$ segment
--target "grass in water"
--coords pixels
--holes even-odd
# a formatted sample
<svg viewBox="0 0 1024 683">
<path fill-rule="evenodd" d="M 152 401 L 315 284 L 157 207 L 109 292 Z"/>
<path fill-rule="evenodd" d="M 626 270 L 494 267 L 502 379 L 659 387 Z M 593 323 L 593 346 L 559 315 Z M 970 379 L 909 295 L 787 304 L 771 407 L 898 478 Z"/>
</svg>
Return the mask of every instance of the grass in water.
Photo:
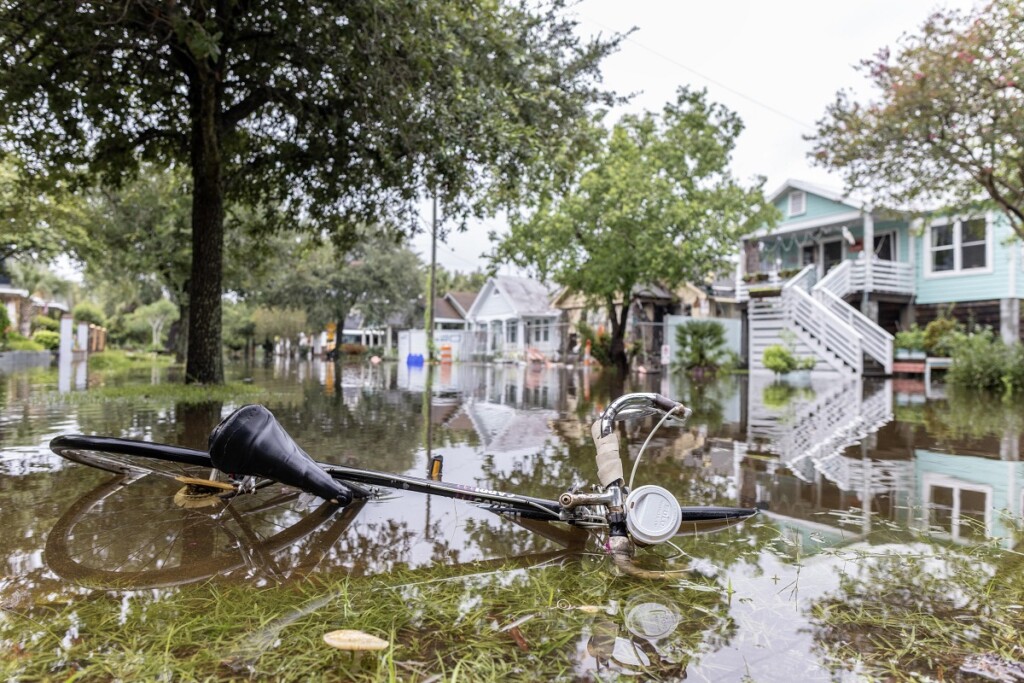
<svg viewBox="0 0 1024 683">
<path fill-rule="evenodd" d="M 834 669 L 848 669 L 855 662 L 864 673 L 888 680 L 918 680 L 938 673 L 941 681 L 946 673 L 953 676 L 969 655 L 988 655 L 1008 661 L 1020 661 L 1024 652 L 1024 632 L 1020 629 L 1024 615 L 1024 586 L 1019 579 L 1024 573 L 1024 554 L 989 544 L 971 547 L 931 541 L 917 545 L 914 552 L 881 552 L 859 557 L 851 554 L 848 571 L 842 573 L 837 591 L 813 602 L 810 615 L 817 647 Z"/>
<path fill-rule="evenodd" d="M 91 370 L 102 371 L 122 371 L 135 368 L 157 366 L 168 366 L 174 364 L 174 357 L 147 352 L 136 352 L 112 349 L 103 352 L 93 353 L 88 356 L 88 362 Z"/>
<path fill-rule="evenodd" d="M 511 564 L 481 572 L 472 566 L 398 570 L 371 577 L 329 576 L 261 587 L 219 582 L 137 594 L 96 590 L 65 605 L 9 609 L 0 624 L 0 639 L 9 655 L 0 659 L 0 677 L 10 680 L 70 679 L 79 680 L 234 680 L 238 679 L 379 681 L 386 680 L 576 680 L 579 660 L 590 656 L 609 659 L 617 642 L 632 643 L 639 653 L 637 670 L 654 679 L 682 677 L 691 658 L 697 657 L 709 641 L 727 641 L 732 626 L 722 591 L 683 591 L 672 581 L 653 583 L 614 575 L 604 558 L 578 557 L 565 566 L 555 565 L 527 569 Z M 392 647 L 379 653 L 343 653 L 324 644 L 323 633 L 340 628 L 357 629 L 388 640 Z M 635 608 L 654 604 L 664 604 L 678 620 L 668 636 L 653 640 L 630 634 L 638 628 Z"/>
<path fill-rule="evenodd" d="M 78 404 L 118 401 L 137 403 L 141 401 L 150 401 L 181 404 L 200 404 L 212 402 L 253 402 L 266 401 L 276 393 L 266 387 L 238 382 L 227 383 L 222 385 L 202 385 L 167 382 L 161 384 L 149 385 L 135 384 L 100 386 L 85 391 L 61 393 L 54 392 L 46 397 L 48 401 Z"/>
<path fill-rule="evenodd" d="M 88 361 L 91 387 L 87 391 L 51 392 L 40 396 L 39 400 L 48 403 L 83 404 L 117 402 L 127 402 L 135 404 L 148 401 L 186 405 L 196 405 L 214 402 L 229 403 L 264 402 L 277 397 L 279 392 L 258 385 L 240 382 L 234 382 L 216 385 L 186 384 L 182 381 L 164 381 L 158 384 L 129 381 L 137 371 L 155 368 L 162 372 L 174 365 L 174 357 L 144 352 L 132 352 L 120 350 L 109 350 L 89 355 Z"/>
</svg>

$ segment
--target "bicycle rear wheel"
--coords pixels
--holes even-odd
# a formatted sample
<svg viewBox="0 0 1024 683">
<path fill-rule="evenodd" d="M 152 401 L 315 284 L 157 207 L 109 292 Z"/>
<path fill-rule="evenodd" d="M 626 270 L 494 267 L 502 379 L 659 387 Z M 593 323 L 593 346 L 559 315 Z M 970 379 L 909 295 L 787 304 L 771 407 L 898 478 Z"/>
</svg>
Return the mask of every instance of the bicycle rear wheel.
<svg viewBox="0 0 1024 683">
<path fill-rule="evenodd" d="M 181 477 L 208 478 L 214 467 L 208 454 L 202 451 L 169 445 L 118 438 L 78 435 L 67 435 L 54 438 L 50 443 L 51 450 L 62 457 L 75 462 L 103 470 L 135 477 L 152 474 L 174 479 Z"/>
</svg>

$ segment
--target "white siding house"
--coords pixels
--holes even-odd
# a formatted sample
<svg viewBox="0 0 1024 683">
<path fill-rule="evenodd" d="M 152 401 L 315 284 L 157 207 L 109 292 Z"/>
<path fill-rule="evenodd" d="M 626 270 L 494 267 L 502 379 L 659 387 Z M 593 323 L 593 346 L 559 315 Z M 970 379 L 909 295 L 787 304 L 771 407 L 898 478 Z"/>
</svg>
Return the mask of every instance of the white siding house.
<svg viewBox="0 0 1024 683">
<path fill-rule="evenodd" d="M 475 333 L 475 346 L 474 355 L 478 357 L 508 360 L 554 360 L 560 354 L 561 344 L 559 320 L 561 312 L 550 305 L 550 293 L 542 283 L 527 278 L 497 276 L 489 279 L 469 309 L 467 316 Z"/>
</svg>

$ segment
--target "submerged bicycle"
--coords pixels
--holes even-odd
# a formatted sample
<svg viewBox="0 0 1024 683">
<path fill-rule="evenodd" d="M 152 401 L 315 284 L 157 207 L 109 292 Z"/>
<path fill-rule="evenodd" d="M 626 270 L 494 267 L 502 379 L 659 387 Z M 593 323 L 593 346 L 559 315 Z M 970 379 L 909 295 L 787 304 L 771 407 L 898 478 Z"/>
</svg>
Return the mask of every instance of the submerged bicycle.
<svg viewBox="0 0 1024 683">
<path fill-rule="evenodd" d="M 236 516 L 247 509 L 263 510 L 263 506 L 244 503 L 276 483 L 323 498 L 322 515 L 339 506 L 355 513 L 364 500 L 383 497 L 388 489 L 404 490 L 467 501 L 494 513 L 521 521 L 559 523 L 600 533 L 606 550 L 619 557 L 632 557 L 637 545 L 652 546 L 667 542 L 675 535 L 717 530 L 750 518 L 758 512 L 755 508 L 704 506 L 681 507 L 669 491 L 659 486 L 645 485 L 632 489 L 632 474 L 627 484 L 620 457 L 615 422 L 653 416 L 659 419 L 637 456 L 637 465 L 654 433 L 664 425 L 681 426 L 691 414 L 690 408 L 654 393 L 633 393 L 621 397 L 610 404 L 592 426 L 592 435 L 597 449 L 598 484 L 586 490 L 578 486 L 570 487 L 555 500 L 443 481 L 443 459 L 435 455 L 426 478 L 317 462 L 302 450 L 264 406 L 246 405 L 226 417 L 211 433 L 208 452 L 176 446 L 118 438 L 77 435 L 58 436 L 50 442 L 50 449 L 69 460 L 123 475 L 118 485 L 152 474 L 172 479 L 183 485 L 174 495 L 175 504 L 183 508 L 223 507 Z"/>
</svg>

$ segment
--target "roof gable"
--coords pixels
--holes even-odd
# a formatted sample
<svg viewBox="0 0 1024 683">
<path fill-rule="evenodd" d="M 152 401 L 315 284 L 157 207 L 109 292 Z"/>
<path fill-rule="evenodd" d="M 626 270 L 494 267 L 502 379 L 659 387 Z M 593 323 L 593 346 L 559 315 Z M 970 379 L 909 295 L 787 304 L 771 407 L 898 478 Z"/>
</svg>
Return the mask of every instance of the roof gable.
<svg viewBox="0 0 1024 683">
<path fill-rule="evenodd" d="M 526 278 L 507 276 L 494 276 L 489 279 L 475 300 L 467 313 L 467 317 L 474 318 L 485 308 L 489 308 L 488 303 L 491 299 L 499 298 L 506 308 L 517 316 L 549 316 L 557 313 L 550 304 L 550 295 L 546 287 L 538 281 Z"/>
</svg>

